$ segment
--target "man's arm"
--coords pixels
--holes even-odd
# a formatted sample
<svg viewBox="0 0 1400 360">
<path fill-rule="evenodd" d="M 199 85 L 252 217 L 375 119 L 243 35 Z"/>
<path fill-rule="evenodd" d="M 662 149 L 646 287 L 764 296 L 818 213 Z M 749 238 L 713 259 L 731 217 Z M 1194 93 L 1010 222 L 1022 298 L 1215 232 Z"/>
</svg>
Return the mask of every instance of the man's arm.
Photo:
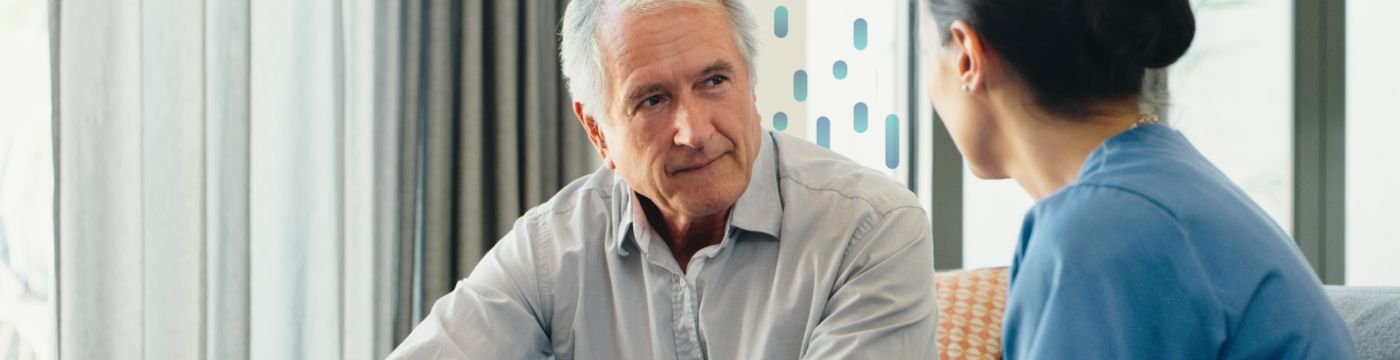
<svg viewBox="0 0 1400 360">
<path fill-rule="evenodd" d="M 541 296 L 536 263 L 536 250 L 531 241 L 537 234 L 529 234 L 528 215 L 515 223 L 515 228 L 498 242 L 486 255 L 467 279 L 459 281 L 454 291 L 439 299 L 426 317 L 388 358 L 393 359 L 540 359 L 548 357 L 553 350 L 545 329 L 548 315 L 540 304 Z"/>
<path fill-rule="evenodd" d="M 872 228 L 851 244 L 842 262 L 841 273 L 826 306 L 823 319 L 816 329 L 803 359 L 885 359 L 926 358 L 937 355 L 934 335 L 937 323 L 937 303 L 935 292 L 932 238 L 925 212 L 916 206 L 896 209 L 886 214 Z"/>
</svg>

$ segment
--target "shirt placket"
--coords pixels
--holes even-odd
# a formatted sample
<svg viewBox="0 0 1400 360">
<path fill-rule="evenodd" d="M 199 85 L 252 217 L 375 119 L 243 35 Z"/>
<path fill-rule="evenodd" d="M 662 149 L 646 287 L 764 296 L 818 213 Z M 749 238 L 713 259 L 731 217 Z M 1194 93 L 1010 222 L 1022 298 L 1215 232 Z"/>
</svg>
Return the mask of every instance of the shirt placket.
<svg viewBox="0 0 1400 360">
<path fill-rule="evenodd" d="M 644 251 L 647 259 L 654 271 L 649 275 L 654 279 L 660 278 L 664 280 L 657 283 L 665 284 L 672 317 L 671 322 L 677 360 L 696 360 L 705 359 L 702 342 L 699 337 L 698 326 L 698 304 L 694 288 L 673 261 L 667 262 L 662 259 L 671 259 L 671 255 L 664 248 L 660 248 L 663 244 L 653 243 L 650 232 L 644 232 L 640 240 L 648 242 L 649 251 Z"/>
<path fill-rule="evenodd" d="M 697 286 L 699 277 L 707 262 L 723 249 L 730 238 L 738 233 L 732 228 L 727 228 L 724 236 L 727 241 L 723 242 L 718 246 L 703 249 L 695 255 L 691 263 L 689 274 L 682 272 L 667 249 L 655 236 L 649 225 L 640 220 L 633 225 L 638 227 L 636 242 L 646 244 L 641 246 L 650 265 L 658 270 L 647 276 L 653 279 L 660 277 L 670 277 L 664 283 L 669 284 L 667 291 L 672 315 L 671 324 L 677 360 L 698 360 L 705 359 L 704 341 L 699 331 L 698 302 Z"/>
<path fill-rule="evenodd" d="M 685 276 L 675 273 L 671 273 L 671 304 L 673 317 L 672 322 L 673 333 L 676 342 L 677 358 L 683 360 L 699 360 L 704 358 L 698 334 L 696 297 L 693 289 L 688 282 Z"/>
</svg>

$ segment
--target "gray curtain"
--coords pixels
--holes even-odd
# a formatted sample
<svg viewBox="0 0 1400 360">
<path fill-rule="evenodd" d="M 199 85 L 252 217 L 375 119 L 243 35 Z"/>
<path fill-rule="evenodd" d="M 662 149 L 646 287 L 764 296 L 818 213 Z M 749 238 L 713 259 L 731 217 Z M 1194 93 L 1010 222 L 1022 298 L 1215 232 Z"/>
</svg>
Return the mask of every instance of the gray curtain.
<svg viewBox="0 0 1400 360">
<path fill-rule="evenodd" d="M 399 198 L 398 189 L 399 73 L 400 7 L 370 0 L 281 1 L 277 0 L 56 0 L 51 3 L 54 74 L 58 295 L 58 357 L 68 359 L 234 359 L 383 358 L 393 347 Z"/>
<path fill-rule="evenodd" d="M 294 1 L 260 0 L 54 0 L 50 2 L 54 68 L 58 337 L 60 358 L 251 359 L 384 358 L 439 298 L 451 289 L 525 210 L 550 198 L 559 188 L 596 168 L 599 161 L 573 114 L 557 65 L 557 26 L 564 1 L 333 0 Z"/>
<path fill-rule="evenodd" d="M 400 234 L 401 248 L 414 250 L 400 253 L 400 296 L 410 298 L 410 305 L 399 307 L 399 340 L 426 314 L 437 299 L 451 291 L 458 280 L 467 276 L 481 258 L 526 210 L 545 201 L 570 182 L 595 170 L 600 162 L 571 109 L 571 101 L 560 75 L 558 55 L 558 28 L 567 0 L 491 1 L 416 0 L 404 2 L 402 93 L 404 97 L 400 168 L 404 185 L 399 196 L 417 200 L 401 208 L 407 225 Z"/>
</svg>

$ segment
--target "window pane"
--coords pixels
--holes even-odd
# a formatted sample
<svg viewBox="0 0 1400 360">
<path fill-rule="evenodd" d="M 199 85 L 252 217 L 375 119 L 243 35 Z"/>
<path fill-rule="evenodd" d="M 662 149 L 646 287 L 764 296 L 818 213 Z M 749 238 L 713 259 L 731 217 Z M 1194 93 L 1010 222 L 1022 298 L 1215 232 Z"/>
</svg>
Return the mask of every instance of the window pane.
<svg viewBox="0 0 1400 360">
<path fill-rule="evenodd" d="M 1184 134 L 1209 159 L 1248 194 L 1287 231 L 1292 232 L 1292 5 L 1286 1 L 1244 0 L 1221 1 L 1193 0 L 1198 28 L 1191 49 L 1169 69 L 1170 99 L 1165 120 Z M 989 181 L 977 179 L 965 170 L 964 191 L 964 263 L 967 268 L 1010 265 L 1025 211 L 1031 206 L 1031 200 L 1015 182 L 1007 180 Z"/>
<path fill-rule="evenodd" d="M 1347 2 L 1347 77 L 1346 82 L 1347 112 L 1346 259 L 1346 285 L 1400 286 L 1400 263 L 1395 260 L 1400 254 L 1400 228 L 1393 224 L 1400 215 L 1400 186 L 1400 144 L 1393 139 L 1400 131 L 1400 117 L 1396 116 L 1394 102 L 1400 94 L 1396 87 L 1400 80 L 1400 71 L 1395 64 L 1400 55 L 1400 23 L 1393 20 L 1394 14 L 1400 13 L 1400 2 L 1392 0 L 1352 0 Z"/>
<path fill-rule="evenodd" d="M 1011 264 L 1025 214 L 1032 206 L 1034 202 L 1027 192 L 1012 179 L 996 180 L 984 180 L 976 178 L 964 165 L 964 224 L 963 267 L 969 269 L 1006 266 Z"/>
<path fill-rule="evenodd" d="M 1186 55 L 1169 69 L 1171 100 L 1170 122 L 1186 136 L 1193 145 L 1239 186 L 1288 233 L 1292 232 L 1293 92 L 1292 3 L 1288 1 L 1242 0 L 1233 1 L 1193 0 L 1198 28 L 1191 48 Z"/>
<path fill-rule="evenodd" d="M 862 164 L 889 174 L 902 183 L 907 181 L 908 84 L 907 79 L 908 23 L 908 4 L 899 2 L 855 2 L 839 0 L 780 1 L 772 0 L 750 1 L 764 28 L 761 34 L 764 47 L 758 60 L 759 80 L 757 90 L 759 111 L 765 127 L 779 130 L 825 146 Z"/>
<path fill-rule="evenodd" d="M 53 284 L 53 176 L 51 143 L 49 55 L 46 1 L 9 1 L 0 6 L 0 55 L 0 96 L 0 153 L 0 348 L 7 348 L 8 353 L 0 355 L 21 358 L 50 358 L 54 317 L 51 299 Z"/>
</svg>

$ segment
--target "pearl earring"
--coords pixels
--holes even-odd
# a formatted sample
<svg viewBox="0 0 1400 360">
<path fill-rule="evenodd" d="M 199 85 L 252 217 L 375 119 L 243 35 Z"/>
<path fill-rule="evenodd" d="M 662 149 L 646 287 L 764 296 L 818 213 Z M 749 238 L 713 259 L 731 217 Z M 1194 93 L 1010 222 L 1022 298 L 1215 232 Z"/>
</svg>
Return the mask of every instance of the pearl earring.
<svg viewBox="0 0 1400 360">
<path fill-rule="evenodd" d="M 961 90 L 966 93 L 970 93 L 970 91 L 971 89 L 969 85 L 965 84 L 964 84 L 961 86 Z"/>
</svg>

